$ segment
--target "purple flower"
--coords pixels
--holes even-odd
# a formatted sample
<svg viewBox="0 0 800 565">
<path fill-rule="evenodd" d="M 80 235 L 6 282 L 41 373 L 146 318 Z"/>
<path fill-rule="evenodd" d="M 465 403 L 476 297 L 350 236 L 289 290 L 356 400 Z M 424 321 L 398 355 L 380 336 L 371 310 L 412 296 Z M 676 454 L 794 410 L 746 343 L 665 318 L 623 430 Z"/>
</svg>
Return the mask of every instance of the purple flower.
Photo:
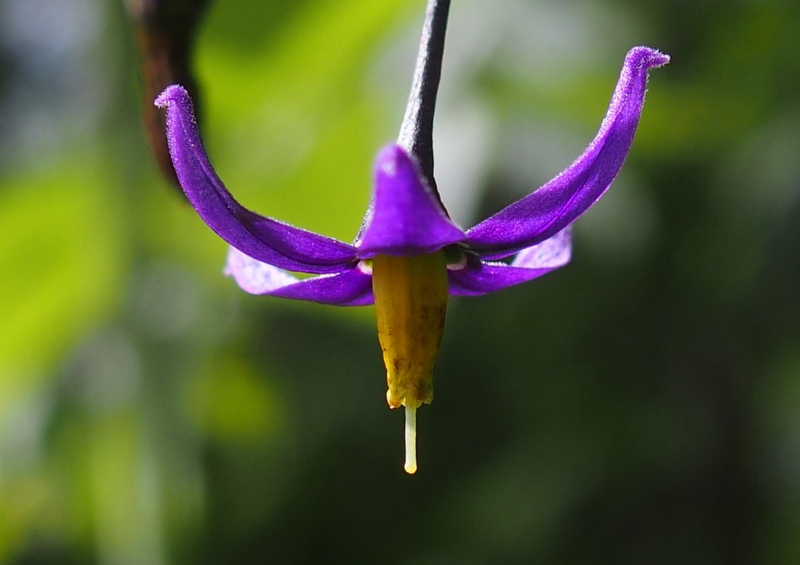
<svg viewBox="0 0 800 565">
<path fill-rule="evenodd" d="M 594 140 L 569 167 L 540 188 L 466 231 L 452 222 L 415 158 L 399 144 L 388 145 L 378 153 L 374 171 L 374 195 L 358 236 L 352 245 L 291 226 L 247 210 L 235 200 L 215 173 L 204 150 L 193 115 L 192 102 L 183 86 L 170 86 L 156 99 L 156 105 L 167 108 L 168 143 L 179 181 L 192 205 L 209 227 L 231 246 L 225 270 L 245 292 L 344 306 L 376 304 L 379 332 L 388 374 L 390 407 L 406 406 L 407 412 L 407 449 L 413 452 L 415 409 L 432 398 L 431 376 L 442 333 L 447 294 L 476 296 L 526 282 L 567 264 L 571 256 L 570 225 L 603 195 L 617 175 L 630 148 L 643 106 L 649 69 L 666 64 L 670 57 L 647 47 L 635 47 L 627 55 L 607 113 Z M 316 274 L 301 281 L 288 271 Z M 406 460 L 409 472 L 416 470 L 416 461 Z"/>
</svg>

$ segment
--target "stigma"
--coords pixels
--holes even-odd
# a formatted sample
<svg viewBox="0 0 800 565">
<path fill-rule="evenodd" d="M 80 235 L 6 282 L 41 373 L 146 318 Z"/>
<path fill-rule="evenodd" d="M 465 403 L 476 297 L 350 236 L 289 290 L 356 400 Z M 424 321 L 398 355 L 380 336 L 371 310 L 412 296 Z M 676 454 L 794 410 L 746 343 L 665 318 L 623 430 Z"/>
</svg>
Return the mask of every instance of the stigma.
<svg viewBox="0 0 800 565">
<path fill-rule="evenodd" d="M 433 396 L 432 376 L 444 329 L 448 294 L 447 261 L 444 250 L 435 253 L 413 256 L 376 255 L 372 261 L 373 290 L 379 339 L 387 372 L 387 402 L 391 408 L 405 407 L 405 444 L 406 458 L 404 468 L 410 475 L 417 471 L 416 448 L 416 410 L 423 404 L 431 403 Z"/>
</svg>

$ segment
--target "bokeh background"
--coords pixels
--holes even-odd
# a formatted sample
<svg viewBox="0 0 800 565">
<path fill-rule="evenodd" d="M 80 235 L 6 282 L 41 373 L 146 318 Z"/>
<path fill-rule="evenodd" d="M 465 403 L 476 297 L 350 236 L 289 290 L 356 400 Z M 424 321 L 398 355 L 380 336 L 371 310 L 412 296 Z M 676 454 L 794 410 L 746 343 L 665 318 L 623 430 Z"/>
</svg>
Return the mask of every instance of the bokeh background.
<svg viewBox="0 0 800 565">
<path fill-rule="evenodd" d="M 576 224 L 573 264 L 532 283 L 482 298 L 452 300 L 436 377 L 436 401 L 419 412 L 419 473 L 411 478 L 402 471 L 402 413 L 387 409 L 383 368 L 371 308 L 343 309 L 245 295 L 221 274 L 226 248 L 158 173 L 141 120 L 143 88 L 135 35 L 122 0 L 1 0 L 0 19 L 0 562 L 12 564 L 343 563 L 429 564 L 624 563 L 637 564 L 798 563 L 800 553 L 800 2 L 789 0 L 655 0 L 457 0 L 453 1 L 435 136 L 438 184 L 454 218 L 465 227 L 543 183 L 578 156 L 600 123 L 627 49 L 638 44 L 653 46 L 673 56 L 669 66 L 653 71 L 641 126 L 625 168 L 606 197 Z M 424 0 L 213 0 L 198 32 L 194 66 L 203 98 L 202 127 L 216 168 L 234 194 L 251 209 L 348 241 L 354 237 L 369 197 L 372 160 L 379 146 L 395 138 L 405 105 L 424 8 Z"/>
</svg>

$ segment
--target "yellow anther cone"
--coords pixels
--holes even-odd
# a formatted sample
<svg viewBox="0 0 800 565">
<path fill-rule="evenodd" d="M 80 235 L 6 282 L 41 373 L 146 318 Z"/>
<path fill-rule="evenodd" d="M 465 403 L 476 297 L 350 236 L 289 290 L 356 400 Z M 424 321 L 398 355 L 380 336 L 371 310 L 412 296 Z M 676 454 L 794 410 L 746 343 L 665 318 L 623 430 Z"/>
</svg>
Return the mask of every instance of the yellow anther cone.
<svg viewBox="0 0 800 565">
<path fill-rule="evenodd" d="M 387 371 L 387 400 L 391 408 L 406 406 L 405 442 L 406 446 L 406 471 L 413 474 L 416 470 L 416 409 L 422 404 L 431 402 L 433 395 L 432 376 L 444 329 L 448 292 L 446 256 L 444 251 L 415 256 L 400 256 L 378 255 L 372 260 L 373 289 L 379 338 Z"/>
</svg>

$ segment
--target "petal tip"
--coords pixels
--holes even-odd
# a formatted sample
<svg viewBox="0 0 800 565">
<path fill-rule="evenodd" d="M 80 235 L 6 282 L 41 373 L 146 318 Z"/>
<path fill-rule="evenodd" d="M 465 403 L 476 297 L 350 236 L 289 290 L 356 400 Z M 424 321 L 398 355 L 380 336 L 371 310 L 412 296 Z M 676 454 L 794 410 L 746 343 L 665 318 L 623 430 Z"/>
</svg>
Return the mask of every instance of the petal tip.
<svg viewBox="0 0 800 565">
<path fill-rule="evenodd" d="M 154 101 L 155 106 L 162 108 L 167 107 L 170 102 L 189 102 L 189 94 L 183 86 L 175 84 L 167 87 L 164 90 Z"/>
<path fill-rule="evenodd" d="M 393 177 L 397 175 L 399 166 L 404 162 L 412 162 L 409 156 L 398 144 L 390 144 L 381 149 L 376 160 L 376 169 L 381 173 L 389 177 Z"/>
<path fill-rule="evenodd" d="M 660 67 L 670 62 L 670 56 L 650 47 L 642 46 L 631 48 L 626 57 L 626 62 L 629 66 L 638 67 L 642 66 L 647 69 Z"/>
</svg>

